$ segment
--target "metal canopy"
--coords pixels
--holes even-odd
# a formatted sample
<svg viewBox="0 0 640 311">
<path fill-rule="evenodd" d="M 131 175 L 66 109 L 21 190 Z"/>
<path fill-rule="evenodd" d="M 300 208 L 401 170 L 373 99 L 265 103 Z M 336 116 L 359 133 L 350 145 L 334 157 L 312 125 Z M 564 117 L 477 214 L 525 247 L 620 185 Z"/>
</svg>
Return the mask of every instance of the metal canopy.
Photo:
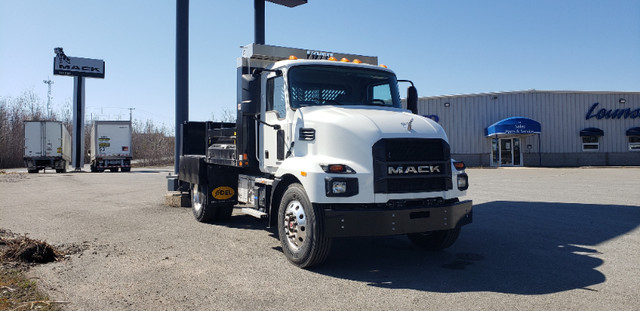
<svg viewBox="0 0 640 311">
<path fill-rule="evenodd" d="M 633 127 L 635 128 L 631 128 L 626 131 L 626 136 L 640 136 L 640 127 Z"/>
<path fill-rule="evenodd" d="M 604 136 L 604 131 L 598 128 L 590 127 L 591 128 L 586 128 L 580 131 L 580 136 L 582 137 L 587 136 L 596 137 L 600 136 Z"/>
<path fill-rule="evenodd" d="M 265 0 L 276 4 L 277 4 L 289 7 L 291 8 L 299 5 L 306 4 L 307 2 L 307 0 Z"/>
<path fill-rule="evenodd" d="M 528 118 L 520 117 L 510 117 L 512 118 L 507 118 L 495 123 L 485 129 L 486 136 L 492 136 L 502 134 L 511 134 L 515 135 L 522 134 L 541 134 L 541 127 L 540 123 L 534 120 Z"/>
</svg>

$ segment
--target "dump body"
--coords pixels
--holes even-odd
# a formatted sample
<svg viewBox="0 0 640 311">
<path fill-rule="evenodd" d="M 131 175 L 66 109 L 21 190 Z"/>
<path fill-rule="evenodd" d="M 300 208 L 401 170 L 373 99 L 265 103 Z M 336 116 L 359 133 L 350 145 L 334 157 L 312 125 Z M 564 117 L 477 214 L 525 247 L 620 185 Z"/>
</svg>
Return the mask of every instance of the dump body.
<svg viewBox="0 0 640 311">
<path fill-rule="evenodd" d="M 24 137 L 25 141 L 24 156 L 25 165 L 30 173 L 35 173 L 42 169 L 50 168 L 54 169 L 58 172 L 62 172 L 66 171 L 66 165 L 70 162 L 71 150 L 71 137 L 65 126 L 60 121 L 25 121 L 24 125 L 25 133 Z"/>
<path fill-rule="evenodd" d="M 125 172 L 130 170 L 132 155 L 132 147 L 131 149 L 132 136 L 131 121 L 94 121 L 91 130 L 91 147 L 90 151 L 91 159 L 90 163 L 92 172 L 100 172 L 109 169 L 114 172 L 120 169 Z"/>
</svg>

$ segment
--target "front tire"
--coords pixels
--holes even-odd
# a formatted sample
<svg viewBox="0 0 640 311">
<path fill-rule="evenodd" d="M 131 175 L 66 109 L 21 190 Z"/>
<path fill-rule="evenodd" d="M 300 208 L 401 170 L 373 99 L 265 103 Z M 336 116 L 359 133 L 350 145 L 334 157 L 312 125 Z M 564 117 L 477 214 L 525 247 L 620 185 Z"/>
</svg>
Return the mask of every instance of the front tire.
<svg viewBox="0 0 640 311">
<path fill-rule="evenodd" d="M 410 241 L 415 245 L 425 250 L 432 251 L 439 251 L 447 248 L 453 245 L 457 239 L 460 233 L 461 227 L 457 227 L 454 229 L 446 230 L 434 231 L 419 233 L 409 234 L 407 235 Z"/>
<path fill-rule="evenodd" d="M 284 193 L 278 211 L 278 226 L 279 236 L 284 254 L 289 261 L 295 265 L 302 268 L 309 268 L 313 266 L 318 265 L 325 261 L 328 256 L 331 245 L 331 239 L 325 236 L 323 210 L 312 205 L 302 185 L 296 183 L 290 185 Z"/>
<path fill-rule="evenodd" d="M 206 185 L 192 184 L 190 193 L 191 195 L 191 201 L 192 211 L 194 216 L 199 222 L 208 223 L 212 222 L 214 220 L 216 215 L 216 211 L 208 201 L 208 196 L 207 192 Z"/>
</svg>

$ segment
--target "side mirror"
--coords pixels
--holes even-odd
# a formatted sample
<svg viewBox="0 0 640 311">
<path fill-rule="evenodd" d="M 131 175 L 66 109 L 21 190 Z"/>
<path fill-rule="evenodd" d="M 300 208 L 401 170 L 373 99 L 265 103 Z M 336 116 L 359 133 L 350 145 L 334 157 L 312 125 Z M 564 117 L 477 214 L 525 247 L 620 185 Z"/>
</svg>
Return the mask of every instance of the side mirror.
<svg viewBox="0 0 640 311">
<path fill-rule="evenodd" d="M 417 104 L 418 100 L 418 96 L 417 89 L 412 85 L 408 87 L 407 92 L 407 109 L 411 111 L 414 115 L 418 113 Z"/>
</svg>

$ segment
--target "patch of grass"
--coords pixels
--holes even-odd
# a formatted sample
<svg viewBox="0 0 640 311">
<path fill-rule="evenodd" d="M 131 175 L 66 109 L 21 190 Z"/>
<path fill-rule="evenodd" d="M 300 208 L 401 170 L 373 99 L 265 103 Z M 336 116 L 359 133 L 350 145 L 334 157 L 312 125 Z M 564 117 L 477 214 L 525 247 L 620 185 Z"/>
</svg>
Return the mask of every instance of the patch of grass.
<svg viewBox="0 0 640 311">
<path fill-rule="evenodd" d="M 3 264 L 0 273 L 0 310 L 31 310 L 33 309 L 51 311 L 55 311 L 62 310 L 58 307 L 61 302 L 51 302 L 48 297 L 38 291 L 35 281 L 27 279 L 24 275 L 24 271 L 16 268 L 8 268 Z"/>
<path fill-rule="evenodd" d="M 17 311 L 28 310 L 61 310 L 59 305 L 67 303 L 62 301 L 52 301 L 38 290 L 36 281 L 26 278 L 24 274 L 29 268 L 37 263 L 42 263 L 54 261 L 62 255 L 45 242 L 31 239 L 25 236 L 21 236 L 0 228 L 0 310 L 13 310 Z"/>
</svg>

